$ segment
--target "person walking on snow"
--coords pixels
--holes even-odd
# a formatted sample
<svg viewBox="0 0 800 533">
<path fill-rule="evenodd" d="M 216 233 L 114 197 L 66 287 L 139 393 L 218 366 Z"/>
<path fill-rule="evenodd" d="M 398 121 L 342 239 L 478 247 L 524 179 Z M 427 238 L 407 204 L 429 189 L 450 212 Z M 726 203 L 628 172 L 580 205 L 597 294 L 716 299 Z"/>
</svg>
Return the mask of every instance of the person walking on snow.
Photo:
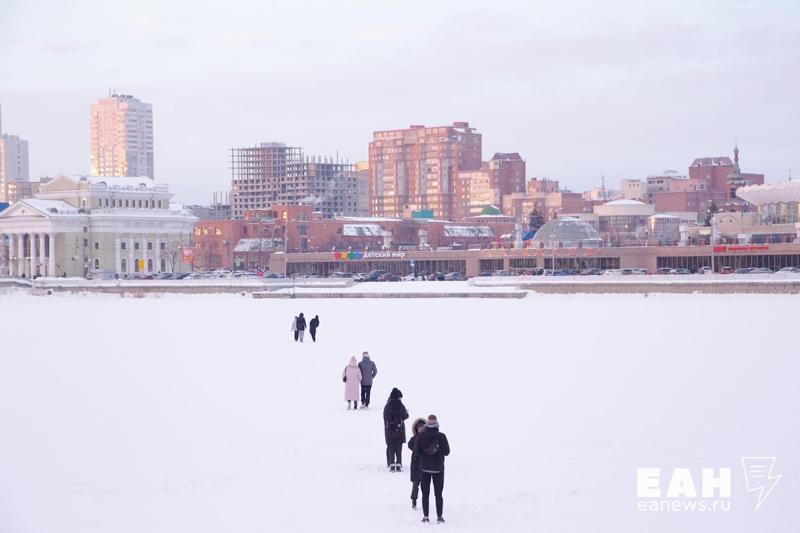
<svg viewBox="0 0 800 533">
<path fill-rule="evenodd" d="M 301 312 L 297 319 L 297 327 L 299 340 L 302 344 L 304 337 L 304 332 L 306 328 L 306 321 L 302 312 Z"/>
<path fill-rule="evenodd" d="M 355 357 L 351 357 L 350 361 L 343 371 L 342 378 L 345 385 L 345 400 L 347 403 L 347 410 L 351 409 L 350 403 L 352 402 L 354 411 L 358 409 L 359 385 L 362 379 L 362 375 Z"/>
<path fill-rule="evenodd" d="M 314 315 L 316 316 L 310 321 L 309 326 L 309 331 L 313 342 L 316 342 L 316 331 L 319 325 L 319 320 L 318 315 Z"/>
<path fill-rule="evenodd" d="M 421 478 L 421 473 L 419 467 L 419 454 L 414 451 L 414 446 L 420 432 L 424 430 L 426 420 L 422 418 L 417 418 L 412 425 L 412 436 L 408 442 L 408 446 L 412 453 L 410 465 L 410 477 L 412 484 L 411 498 L 412 504 L 412 509 L 416 509 L 418 495 Z"/>
<path fill-rule="evenodd" d="M 368 352 L 364 351 L 362 354 L 362 359 L 358 365 L 362 373 L 361 390 L 361 395 L 362 409 L 365 409 L 369 407 L 371 390 L 373 384 L 373 380 L 377 374 L 377 365 L 371 360 Z"/>
<path fill-rule="evenodd" d="M 299 333 L 297 327 L 298 318 L 299 317 L 295 316 L 292 322 L 291 330 L 293 333 L 294 339 L 297 343 L 299 337 Z"/>
<path fill-rule="evenodd" d="M 393 387 L 383 412 L 383 417 L 385 433 L 387 464 L 390 472 L 402 472 L 402 449 L 403 445 L 406 441 L 405 428 L 404 422 L 409 416 L 408 412 L 401 400 L 403 395 L 399 389 Z"/>
<path fill-rule="evenodd" d="M 429 507 L 430 485 L 433 482 L 438 523 L 443 523 L 443 499 L 442 495 L 444 482 L 444 459 L 450 452 L 449 444 L 445 434 L 440 432 L 437 417 L 433 415 L 429 415 L 423 431 L 419 434 L 414 444 L 414 451 L 419 457 L 419 466 L 421 473 L 421 488 L 422 492 L 423 516 L 422 522 L 429 523 Z"/>
</svg>

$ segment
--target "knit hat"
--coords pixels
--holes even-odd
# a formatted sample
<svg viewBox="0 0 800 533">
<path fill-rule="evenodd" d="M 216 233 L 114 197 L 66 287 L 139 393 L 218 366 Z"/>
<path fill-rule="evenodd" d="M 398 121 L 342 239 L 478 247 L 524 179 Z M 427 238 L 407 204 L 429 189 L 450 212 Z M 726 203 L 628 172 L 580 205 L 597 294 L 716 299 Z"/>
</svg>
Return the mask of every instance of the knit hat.
<svg viewBox="0 0 800 533">
<path fill-rule="evenodd" d="M 402 393 L 399 389 L 395 388 L 393 388 L 390 394 L 390 398 L 393 399 L 398 399 L 403 397 Z"/>
<path fill-rule="evenodd" d="M 418 418 L 413 422 L 412 427 L 412 429 L 413 435 L 417 435 L 420 430 L 424 429 L 425 423 L 426 425 L 426 420 L 423 418 Z"/>
<path fill-rule="evenodd" d="M 438 420 L 435 415 L 429 415 L 427 421 L 425 425 L 426 428 L 431 428 L 431 429 L 440 427 L 439 426 Z"/>
</svg>

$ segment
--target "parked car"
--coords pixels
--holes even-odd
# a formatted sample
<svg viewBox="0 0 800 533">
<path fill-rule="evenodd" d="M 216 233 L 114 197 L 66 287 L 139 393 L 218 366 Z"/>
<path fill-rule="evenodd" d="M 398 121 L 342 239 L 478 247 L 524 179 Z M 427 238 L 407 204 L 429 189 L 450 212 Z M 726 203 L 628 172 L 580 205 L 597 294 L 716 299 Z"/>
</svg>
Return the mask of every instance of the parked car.
<svg viewBox="0 0 800 533">
<path fill-rule="evenodd" d="M 774 272 L 769 268 L 755 268 L 751 269 L 750 274 L 771 274 Z"/>
<path fill-rule="evenodd" d="M 366 273 L 355 273 L 353 278 L 354 282 L 364 282 L 367 275 Z"/>
<path fill-rule="evenodd" d="M 597 268 L 588 268 L 583 270 L 578 274 L 581 276 L 592 276 L 601 275 L 601 270 Z"/>
<path fill-rule="evenodd" d="M 782 268 L 775 273 L 777 274 L 800 274 L 800 268 L 796 267 L 794 267 L 788 266 L 790 267 L 786 267 Z"/>
<path fill-rule="evenodd" d="M 621 269 L 621 275 L 631 275 L 635 274 L 634 270 L 632 269 L 627 268 L 625 269 Z"/>
<path fill-rule="evenodd" d="M 494 274 L 490 271 L 483 271 L 478 274 L 478 277 L 490 277 Z"/>
<path fill-rule="evenodd" d="M 376 270 L 372 270 L 363 277 L 364 278 L 360 281 L 369 282 L 377 281 L 380 276 L 386 273 L 386 271 L 377 269 Z"/>
<path fill-rule="evenodd" d="M 449 281 L 462 281 L 466 279 L 464 275 L 459 272 L 450 272 L 444 276 L 444 280 Z"/>
<path fill-rule="evenodd" d="M 167 272 L 163 272 L 163 273 L 156 274 L 153 278 L 153 279 L 158 280 L 167 280 L 174 279 L 172 274 Z"/>
<path fill-rule="evenodd" d="M 417 281 L 417 275 L 416 277 L 414 273 L 409 273 L 411 274 L 407 274 L 402 277 L 402 281 Z"/>
<path fill-rule="evenodd" d="M 493 271 L 492 276 L 499 277 L 505 277 L 514 276 L 513 272 L 509 270 L 498 270 L 494 272 Z"/>
<path fill-rule="evenodd" d="M 185 279 L 193 273 L 173 273 L 172 275 L 172 279 L 179 280 Z"/>
<path fill-rule="evenodd" d="M 713 271 L 710 266 L 702 266 L 698 271 L 699 274 L 713 274 Z"/>
<path fill-rule="evenodd" d="M 649 272 L 644 268 L 633 268 L 633 273 L 636 275 L 649 275 Z"/>
<path fill-rule="evenodd" d="M 734 273 L 734 269 L 732 267 L 728 266 L 724 266 L 720 267 L 719 272 L 721 274 L 730 274 Z"/>
<path fill-rule="evenodd" d="M 546 269 L 545 268 L 543 276 L 566 276 L 571 275 L 571 271 L 564 269 Z"/>
<path fill-rule="evenodd" d="M 676 268 L 671 270 L 670 270 L 669 274 L 674 275 L 688 275 L 693 273 L 688 269 L 686 268 Z"/>
<path fill-rule="evenodd" d="M 743 268 L 738 268 L 733 272 L 736 274 L 750 274 L 753 269 L 752 268 L 742 267 Z"/>
<path fill-rule="evenodd" d="M 658 267 L 654 273 L 656 275 L 665 275 L 669 274 L 672 269 L 668 267 L 660 267 L 659 269 Z"/>
<path fill-rule="evenodd" d="M 621 275 L 622 273 L 621 269 L 606 269 L 603 273 L 602 275 L 607 276 L 617 275 Z"/>
<path fill-rule="evenodd" d="M 392 282 L 401 281 L 401 277 L 396 274 L 389 272 L 385 272 L 377 277 L 375 281 L 384 282 Z"/>
<path fill-rule="evenodd" d="M 327 277 L 332 278 L 353 278 L 355 274 L 348 272 L 333 272 Z"/>
</svg>

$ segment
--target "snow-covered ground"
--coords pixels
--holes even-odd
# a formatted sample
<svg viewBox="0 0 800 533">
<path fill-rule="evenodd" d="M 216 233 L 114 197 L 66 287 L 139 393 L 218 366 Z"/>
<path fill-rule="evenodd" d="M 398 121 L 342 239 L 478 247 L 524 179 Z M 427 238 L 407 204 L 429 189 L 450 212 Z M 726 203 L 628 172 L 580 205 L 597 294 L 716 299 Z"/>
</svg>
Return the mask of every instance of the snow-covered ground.
<svg viewBox="0 0 800 533">
<path fill-rule="evenodd" d="M 353 532 L 416 531 L 422 527 L 442 527 L 461 532 L 710 532 L 788 531 L 795 529 L 800 443 L 796 297 L 768 295 L 531 295 L 521 300 L 257 300 L 236 295 L 123 298 L 116 296 L 34 296 L 11 292 L 0 296 L 0 422 L 0 533 L 256 532 L 275 531 Z M 413 418 L 435 412 L 452 446 L 445 477 L 445 526 L 421 526 L 421 513 L 410 510 L 408 473 L 387 473 L 380 411 L 391 387 L 399 386 Z M 731 512 L 642 512 L 637 510 L 636 467 L 691 467 L 699 483 L 700 467 L 733 468 Z M 368 349 L 379 367 L 371 411 L 345 411 L 341 372 L 348 358 Z M 758 512 L 754 511 L 756 495 L 745 491 L 740 456 L 777 456 L 775 472 L 784 475 Z M 321 318 L 318 344 L 296 344 L 290 339 L 290 318 L 301 311 Z"/>
</svg>

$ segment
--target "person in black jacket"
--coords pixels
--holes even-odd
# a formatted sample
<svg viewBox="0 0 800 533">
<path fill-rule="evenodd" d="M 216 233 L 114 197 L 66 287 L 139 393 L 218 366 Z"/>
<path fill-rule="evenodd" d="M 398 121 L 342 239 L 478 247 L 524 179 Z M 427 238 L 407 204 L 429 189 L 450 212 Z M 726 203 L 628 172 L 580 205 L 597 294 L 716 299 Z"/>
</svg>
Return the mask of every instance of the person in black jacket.
<svg viewBox="0 0 800 533">
<path fill-rule="evenodd" d="M 314 315 L 316 316 L 309 322 L 309 331 L 313 342 L 317 341 L 316 340 L 316 331 L 319 325 L 319 320 L 318 315 Z"/>
<path fill-rule="evenodd" d="M 421 473 L 421 482 L 423 513 L 423 522 L 429 522 L 429 501 L 431 480 L 433 482 L 438 523 L 443 523 L 443 499 L 442 495 L 444 480 L 444 459 L 450 452 L 449 444 L 445 434 L 440 432 L 437 417 L 430 414 L 423 429 L 415 440 L 413 451 L 419 455 L 419 466 Z"/>
<path fill-rule="evenodd" d="M 383 417 L 385 433 L 387 465 L 391 472 L 402 472 L 402 446 L 406 441 L 404 421 L 409 417 L 407 410 L 401 401 L 402 395 L 401 391 L 397 388 L 393 388 L 383 411 Z"/>
<path fill-rule="evenodd" d="M 408 444 L 409 449 L 412 450 L 412 455 L 410 465 L 410 477 L 412 484 L 411 498 L 412 502 L 412 509 L 416 509 L 417 500 L 421 477 L 421 472 L 419 466 L 419 454 L 414 451 L 415 442 L 426 423 L 426 420 L 422 418 L 417 418 L 412 425 L 412 437 L 409 439 Z"/>
<path fill-rule="evenodd" d="M 299 341 L 302 343 L 304 338 L 304 334 L 306 327 L 306 321 L 302 312 L 301 312 L 297 319 L 297 329 Z"/>
</svg>

